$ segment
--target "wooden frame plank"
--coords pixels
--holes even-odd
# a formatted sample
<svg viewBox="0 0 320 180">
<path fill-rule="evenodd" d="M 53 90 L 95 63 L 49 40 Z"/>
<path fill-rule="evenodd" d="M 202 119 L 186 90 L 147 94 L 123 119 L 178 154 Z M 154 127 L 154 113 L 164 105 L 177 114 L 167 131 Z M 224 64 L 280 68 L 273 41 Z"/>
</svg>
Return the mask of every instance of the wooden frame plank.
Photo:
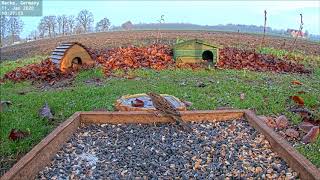
<svg viewBox="0 0 320 180">
<path fill-rule="evenodd" d="M 171 119 L 163 116 L 159 117 L 152 113 L 143 111 L 119 112 L 77 112 L 60 125 L 14 165 L 5 175 L 1 177 L 1 180 L 24 179 L 33 179 L 44 166 L 50 163 L 51 159 L 61 147 L 72 135 L 82 123 L 99 123 L 109 123 L 113 124 L 126 123 L 164 123 L 171 122 Z M 264 135 L 269 141 L 273 150 L 279 154 L 289 165 L 293 169 L 299 173 L 301 179 L 320 179 L 320 171 L 309 161 L 296 150 L 284 139 L 270 128 L 256 116 L 253 111 L 245 110 L 219 110 L 209 111 L 185 111 L 181 112 L 183 120 L 188 121 L 195 121 L 199 122 L 204 121 L 212 121 L 210 122 L 238 119 L 245 117 L 254 128 Z"/>
<path fill-rule="evenodd" d="M 63 143 L 65 143 L 74 133 L 80 125 L 80 117 L 79 113 L 75 113 L 69 118 L 61 124 L 46 137 L 29 152 L 24 156 L 6 173 L 1 177 L 1 180 L 19 180 L 24 179 L 29 180 L 34 178 L 41 169 L 45 166 L 50 163 L 51 159 L 61 147 Z"/>
<path fill-rule="evenodd" d="M 262 120 L 257 117 L 253 111 L 246 111 L 245 113 L 245 117 L 253 127 L 266 137 L 269 142 L 270 142 L 272 149 L 276 152 L 288 163 L 289 167 L 300 173 L 299 174 L 301 179 L 320 179 L 320 171 L 308 160 L 295 149 L 283 138 L 273 130 L 265 124 Z"/>
<path fill-rule="evenodd" d="M 129 111 L 125 112 L 81 112 L 81 123 L 109 123 L 113 124 L 130 123 L 139 123 L 143 124 L 154 123 L 164 123 L 173 122 L 170 118 L 162 116 L 159 117 L 152 113 L 144 111 Z M 209 111 L 180 111 L 183 120 L 188 122 L 193 121 L 211 121 L 211 122 L 228 120 L 233 119 L 238 119 L 242 118 L 244 114 L 244 110 L 219 110 L 213 111 L 207 110 Z"/>
</svg>

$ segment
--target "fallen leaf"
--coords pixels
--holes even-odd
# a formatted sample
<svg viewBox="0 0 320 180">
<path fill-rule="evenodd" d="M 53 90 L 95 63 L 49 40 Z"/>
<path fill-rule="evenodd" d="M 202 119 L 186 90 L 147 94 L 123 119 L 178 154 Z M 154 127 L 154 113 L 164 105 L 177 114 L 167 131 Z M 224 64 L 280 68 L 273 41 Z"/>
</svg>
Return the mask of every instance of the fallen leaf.
<svg viewBox="0 0 320 180">
<path fill-rule="evenodd" d="M 299 124 L 299 130 L 300 128 L 303 132 L 307 133 L 315 126 L 313 124 L 309 122 L 304 121 Z"/>
<path fill-rule="evenodd" d="M 319 134 L 319 126 L 315 126 L 302 138 L 302 142 L 306 144 L 315 142 Z"/>
<path fill-rule="evenodd" d="M 24 131 L 17 129 L 19 130 L 15 129 L 12 129 L 10 132 L 8 139 L 9 137 L 9 139 L 14 141 L 25 138 L 26 137 L 30 135 L 30 132 L 26 131 Z"/>
<path fill-rule="evenodd" d="M 299 132 L 291 128 L 289 130 L 288 128 L 285 132 L 286 135 L 292 138 L 298 138 L 299 136 Z"/>
<path fill-rule="evenodd" d="M 278 117 L 277 116 L 276 121 L 275 119 L 278 128 L 283 129 L 287 127 L 288 125 L 288 118 L 287 120 L 286 116 L 282 115 Z"/>
<path fill-rule="evenodd" d="M 131 105 L 134 107 L 144 107 L 144 101 L 137 98 L 135 100 L 131 101 Z"/>
<path fill-rule="evenodd" d="M 295 93 L 299 94 L 305 94 L 307 92 L 303 91 L 299 91 Z"/>
<path fill-rule="evenodd" d="M 302 85 L 304 84 L 299 81 L 295 80 L 291 82 L 292 84 L 297 85 Z"/>
<path fill-rule="evenodd" d="M 42 119 L 43 118 L 50 120 L 53 120 L 54 118 L 51 110 L 47 102 L 46 101 L 42 108 L 39 109 L 39 115 Z"/>
<path fill-rule="evenodd" d="M 295 101 L 295 103 L 297 103 L 299 105 L 304 106 L 304 102 L 303 98 L 302 98 L 299 96 L 291 96 L 291 99 Z"/>
<path fill-rule="evenodd" d="M 244 93 L 240 93 L 240 100 L 244 100 L 245 98 L 245 94 Z"/>
<path fill-rule="evenodd" d="M 11 104 L 12 106 L 12 102 L 10 101 L 0 101 L 0 112 L 3 112 L 6 111 L 9 107 Z"/>
</svg>

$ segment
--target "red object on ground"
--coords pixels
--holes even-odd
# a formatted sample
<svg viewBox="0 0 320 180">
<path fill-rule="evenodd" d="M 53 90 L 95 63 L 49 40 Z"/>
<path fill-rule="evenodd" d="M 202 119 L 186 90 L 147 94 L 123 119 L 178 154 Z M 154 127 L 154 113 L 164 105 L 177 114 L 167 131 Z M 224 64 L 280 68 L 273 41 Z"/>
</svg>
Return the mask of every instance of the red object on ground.
<svg viewBox="0 0 320 180">
<path fill-rule="evenodd" d="M 137 98 L 135 100 L 131 101 L 131 105 L 134 107 L 144 107 L 144 101 Z"/>
<path fill-rule="evenodd" d="M 30 134 L 29 132 L 25 132 L 18 129 L 19 130 L 15 129 L 13 129 L 10 131 L 9 138 L 11 140 L 16 141 L 16 140 L 24 138 L 30 135 Z"/>
</svg>

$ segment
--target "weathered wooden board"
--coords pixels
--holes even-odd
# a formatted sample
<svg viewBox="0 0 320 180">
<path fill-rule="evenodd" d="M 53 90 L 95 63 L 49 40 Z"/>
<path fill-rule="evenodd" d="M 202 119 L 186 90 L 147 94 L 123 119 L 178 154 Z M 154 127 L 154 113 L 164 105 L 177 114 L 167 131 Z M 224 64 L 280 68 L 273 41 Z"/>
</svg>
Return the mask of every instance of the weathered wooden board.
<svg viewBox="0 0 320 180">
<path fill-rule="evenodd" d="M 80 125 L 80 118 L 79 113 L 76 113 L 69 118 L 60 125 L 46 137 L 29 152 L 18 161 L 5 175 L 1 177 L 1 180 L 28 180 L 33 179 L 42 168 L 50 163 L 51 159 L 61 147 L 63 143 L 64 143 L 70 138 Z"/>
<path fill-rule="evenodd" d="M 320 171 L 308 160 L 295 149 L 283 138 L 278 134 L 270 128 L 260 119 L 256 116 L 254 112 L 250 111 L 246 111 L 245 113 L 245 117 L 253 127 L 261 133 L 266 136 L 267 139 L 270 143 L 273 150 L 278 153 L 280 157 L 281 157 L 287 162 L 290 167 L 299 173 L 301 179 L 320 179 Z"/>
<path fill-rule="evenodd" d="M 139 123 L 143 124 L 154 123 L 164 123 L 173 122 L 170 118 L 162 116 L 158 117 L 153 114 L 149 112 L 141 111 L 130 111 L 126 112 L 81 112 L 81 123 L 109 123 L 113 124 L 130 123 Z M 205 121 L 209 121 L 211 122 L 228 120 L 239 119 L 243 117 L 244 111 L 242 110 L 222 110 L 218 111 L 181 111 L 182 119 L 185 121 L 198 121 L 196 122 Z"/>
</svg>

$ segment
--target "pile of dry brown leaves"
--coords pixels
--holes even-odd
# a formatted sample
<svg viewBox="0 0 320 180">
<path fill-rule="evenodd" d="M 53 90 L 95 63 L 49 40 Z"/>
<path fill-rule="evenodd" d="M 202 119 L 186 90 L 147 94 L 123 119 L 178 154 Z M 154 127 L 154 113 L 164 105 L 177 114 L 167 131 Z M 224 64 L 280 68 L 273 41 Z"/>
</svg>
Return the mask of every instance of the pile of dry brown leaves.
<svg viewBox="0 0 320 180">
<path fill-rule="evenodd" d="M 262 54 L 257 53 L 253 51 L 239 49 L 226 47 L 220 50 L 220 54 L 219 59 L 217 66 L 221 68 L 232 69 L 246 69 L 256 71 L 267 71 L 280 72 L 301 73 L 310 73 L 310 70 L 306 69 L 303 65 L 290 61 L 277 58 L 272 55 Z"/>
</svg>

